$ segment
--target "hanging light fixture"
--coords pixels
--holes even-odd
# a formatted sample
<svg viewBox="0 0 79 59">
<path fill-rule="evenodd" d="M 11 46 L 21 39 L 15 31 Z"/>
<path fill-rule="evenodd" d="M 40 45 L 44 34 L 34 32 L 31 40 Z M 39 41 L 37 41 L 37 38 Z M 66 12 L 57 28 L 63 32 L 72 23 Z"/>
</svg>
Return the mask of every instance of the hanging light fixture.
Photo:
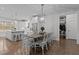
<svg viewBox="0 0 79 59">
<path fill-rule="evenodd" d="M 41 16 L 40 20 L 43 21 L 44 21 L 44 4 L 41 4 Z"/>
</svg>

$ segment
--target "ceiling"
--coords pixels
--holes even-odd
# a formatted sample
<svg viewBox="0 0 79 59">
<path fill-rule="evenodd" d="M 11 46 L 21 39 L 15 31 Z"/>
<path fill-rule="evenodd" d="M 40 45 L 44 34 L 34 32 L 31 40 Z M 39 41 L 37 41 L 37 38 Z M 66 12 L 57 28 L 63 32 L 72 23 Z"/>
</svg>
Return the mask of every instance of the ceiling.
<svg viewBox="0 0 79 59">
<path fill-rule="evenodd" d="M 24 19 L 28 17 L 34 15 L 42 13 L 41 12 L 41 5 L 39 4 L 0 4 L 0 17 L 6 17 L 20 19 Z M 67 12 L 72 11 L 78 11 L 79 9 L 79 4 L 45 4 L 44 7 L 44 11 L 45 15 L 58 14 Z"/>
</svg>

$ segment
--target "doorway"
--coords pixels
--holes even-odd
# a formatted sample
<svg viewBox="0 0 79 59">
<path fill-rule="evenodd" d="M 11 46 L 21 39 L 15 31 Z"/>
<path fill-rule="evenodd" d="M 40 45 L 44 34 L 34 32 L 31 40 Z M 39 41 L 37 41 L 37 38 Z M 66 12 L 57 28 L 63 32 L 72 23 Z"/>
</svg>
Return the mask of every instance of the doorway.
<svg viewBox="0 0 79 59">
<path fill-rule="evenodd" d="M 65 49 L 65 45 L 66 37 L 66 16 L 60 16 L 59 21 L 59 33 L 60 37 L 59 35 L 60 42 L 59 40 L 60 44 L 60 48 L 61 47 Z"/>
<path fill-rule="evenodd" d="M 66 16 L 60 16 L 59 25 L 59 30 L 60 40 L 61 38 L 66 39 Z"/>
</svg>

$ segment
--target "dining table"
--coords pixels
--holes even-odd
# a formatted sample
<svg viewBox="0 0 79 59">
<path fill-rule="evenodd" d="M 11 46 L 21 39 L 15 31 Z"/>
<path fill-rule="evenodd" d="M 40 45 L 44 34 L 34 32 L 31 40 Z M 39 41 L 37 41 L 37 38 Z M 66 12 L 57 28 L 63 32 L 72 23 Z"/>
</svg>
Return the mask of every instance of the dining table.
<svg viewBox="0 0 79 59">
<path fill-rule="evenodd" d="M 34 33 L 29 35 L 28 36 L 28 37 L 33 39 L 34 41 L 38 41 L 39 39 L 38 38 L 42 37 L 42 35 L 38 33 Z"/>
<path fill-rule="evenodd" d="M 35 42 L 42 41 L 43 39 L 43 35 L 39 33 L 34 33 L 27 36 L 32 39 L 29 39 Z M 46 34 L 47 34 L 47 33 L 46 32 Z"/>
<path fill-rule="evenodd" d="M 35 34 L 32 34 L 28 37 L 35 38 L 42 37 L 42 35 L 37 33 L 33 33 Z"/>
</svg>

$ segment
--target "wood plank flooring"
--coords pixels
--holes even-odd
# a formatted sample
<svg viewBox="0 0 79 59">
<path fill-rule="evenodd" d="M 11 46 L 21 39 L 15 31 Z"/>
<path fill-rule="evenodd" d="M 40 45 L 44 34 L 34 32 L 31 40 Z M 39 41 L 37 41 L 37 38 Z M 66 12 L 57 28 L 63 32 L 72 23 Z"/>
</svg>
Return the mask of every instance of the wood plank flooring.
<svg viewBox="0 0 79 59">
<path fill-rule="evenodd" d="M 52 44 L 50 47 L 48 44 L 48 50 L 45 49 L 45 55 L 79 55 L 79 44 L 76 44 L 76 40 L 74 39 L 62 39 L 59 41 L 54 40 L 53 39 Z M 26 53 L 23 54 L 23 52 L 28 48 L 22 49 L 21 42 L 22 41 L 14 42 L 10 41 L 9 39 L 3 38 L 1 36 L 0 41 L 0 54 L 3 55 L 23 55 Z M 31 48 L 30 55 L 42 55 L 42 51 L 40 47 L 36 49 L 36 53 L 34 49 L 35 48 Z M 5 41 L 4 42 L 4 44 L 1 42 Z M 4 45 L 4 47 L 2 46 Z"/>
</svg>

